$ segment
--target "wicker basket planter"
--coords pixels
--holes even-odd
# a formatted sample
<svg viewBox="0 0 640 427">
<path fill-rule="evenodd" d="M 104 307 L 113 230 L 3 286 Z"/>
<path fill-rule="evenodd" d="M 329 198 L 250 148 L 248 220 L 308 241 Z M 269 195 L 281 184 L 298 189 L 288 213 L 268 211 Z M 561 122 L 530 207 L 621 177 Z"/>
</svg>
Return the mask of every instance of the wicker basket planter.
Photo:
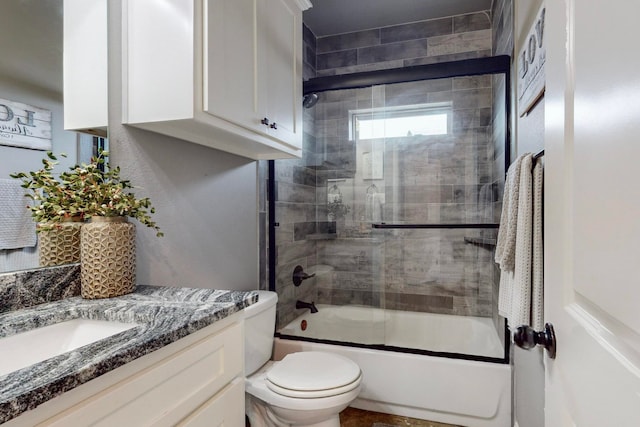
<svg viewBox="0 0 640 427">
<path fill-rule="evenodd" d="M 38 245 L 39 261 L 39 265 L 43 267 L 47 267 L 80 262 L 80 236 L 83 223 L 79 221 L 68 221 L 57 224 L 50 229 L 44 230 L 40 230 L 38 234 L 39 238 Z"/>
<path fill-rule="evenodd" d="M 113 297 L 133 292 L 136 280 L 136 266 L 135 225 L 129 222 L 126 217 L 94 217 L 82 227 L 81 238 L 81 294 L 83 298 L 93 299 Z"/>
</svg>

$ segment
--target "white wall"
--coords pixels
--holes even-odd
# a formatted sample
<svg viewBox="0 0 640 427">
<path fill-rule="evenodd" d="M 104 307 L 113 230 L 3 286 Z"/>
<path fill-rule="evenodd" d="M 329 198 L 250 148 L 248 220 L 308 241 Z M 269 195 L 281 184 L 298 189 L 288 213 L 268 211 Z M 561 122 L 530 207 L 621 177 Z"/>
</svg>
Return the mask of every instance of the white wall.
<svg viewBox="0 0 640 427">
<path fill-rule="evenodd" d="M 520 427 L 537 427 L 544 426 L 544 366 L 543 361 L 544 353 L 541 347 L 527 351 L 514 346 L 513 352 L 514 378 L 514 418 Z M 543 97 L 528 114 L 516 120 L 515 150 L 512 154 L 513 159 L 522 154 L 528 152 L 536 153 L 544 148 L 544 113 L 545 105 Z M 519 52 L 526 41 L 527 34 L 536 16 L 538 9 L 543 2 L 542 0 L 516 0 L 515 5 L 514 28 L 515 40 L 515 56 Z M 513 60 L 517 67 L 518 60 Z M 517 107 L 513 110 L 517 112 Z"/>
<path fill-rule="evenodd" d="M 206 147 L 122 125 L 121 101 L 120 50 L 112 47 L 120 45 L 120 1 L 109 1 L 110 32 L 109 75 L 109 139 L 112 164 L 121 166 L 123 176 L 131 180 L 134 185 L 142 188 L 138 196 L 148 196 L 158 211 L 154 218 L 166 235 L 157 239 L 153 230 L 137 225 L 137 281 L 141 284 L 245 290 L 258 289 L 257 175 L 257 162 Z"/>
</svg>

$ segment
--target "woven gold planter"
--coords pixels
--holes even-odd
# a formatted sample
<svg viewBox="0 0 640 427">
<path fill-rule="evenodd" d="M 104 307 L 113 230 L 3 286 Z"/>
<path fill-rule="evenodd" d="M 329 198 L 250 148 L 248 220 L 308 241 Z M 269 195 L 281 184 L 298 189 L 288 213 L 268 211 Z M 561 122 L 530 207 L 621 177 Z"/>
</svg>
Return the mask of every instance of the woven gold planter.
<svg viewBox="0 0 640 427">
<path fill-rule="evenodd" d="M 90 221 L 83 226 L 81 234 L 81 294 L 83 298 L 93 299 L 113 297 L 133 292 L 136 280 L 136 270 L 135 225 L 128 222 L 126 217 L 92 217 Z"/>
<path fill-rule="evenodd" d="M 57 224 L 49 230 L 40 230 L 38 234 L 38 243 L 39 265 L 43 267 L 47 267 L 80 262 L 80 236 L 83 223 L 79 221 L 75 222 L 70 221 Z"/>
</svg>

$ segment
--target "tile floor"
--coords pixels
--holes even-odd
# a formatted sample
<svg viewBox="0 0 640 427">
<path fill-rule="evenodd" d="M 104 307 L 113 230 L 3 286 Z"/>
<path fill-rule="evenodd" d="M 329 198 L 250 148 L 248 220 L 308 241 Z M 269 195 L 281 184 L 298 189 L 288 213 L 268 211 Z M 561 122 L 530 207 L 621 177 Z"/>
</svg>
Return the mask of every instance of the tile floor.
<svg viewBox="0 0 640 427">
<path fill-rule="evenodd" d="M 349 407 L 340 413 L 340 421 L 341 427 L 461 427 L 447 424 L 415 419 L 406 417 L 362 410 Z"/>
</svg>

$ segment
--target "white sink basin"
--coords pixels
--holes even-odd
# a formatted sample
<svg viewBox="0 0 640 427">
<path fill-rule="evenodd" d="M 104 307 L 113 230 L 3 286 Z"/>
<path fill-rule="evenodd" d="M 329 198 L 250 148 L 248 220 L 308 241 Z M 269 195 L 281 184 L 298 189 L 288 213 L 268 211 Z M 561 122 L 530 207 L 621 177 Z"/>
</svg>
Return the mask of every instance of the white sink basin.
<svg viewBox="0 0 640 427">
<path fill-rule="evenodd" d="M 0 338 L 0 376 L 67 352 L 138 326 L 134 323 L 127 323 L 98 320 L 75 319 L 31 330 L 11 336 Z"/>
</svg>

